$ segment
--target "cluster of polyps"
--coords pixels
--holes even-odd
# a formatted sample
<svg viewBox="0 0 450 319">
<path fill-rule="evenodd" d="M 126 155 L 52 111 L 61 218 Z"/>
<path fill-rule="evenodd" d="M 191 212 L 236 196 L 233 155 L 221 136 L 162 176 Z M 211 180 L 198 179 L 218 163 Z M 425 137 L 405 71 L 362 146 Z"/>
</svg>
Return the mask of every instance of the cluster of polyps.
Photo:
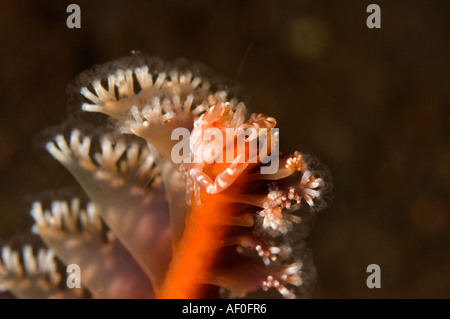
<svg viewBox="0 0 450 319">
<path fill-rule="evenodd" d="M 83 287 L 97 298 L 211 298 L 223 296 L 242 297 L 254 292 L 270 292 L 286 298 L 304 297 L 316 271 L 304 246 L 300 212 L 303 200 L 311 207 L 317 206 L 327 185 L 320 174 L 310 168 L 304 156 L 297 152 L 291 156 L 281 156 L 278 151 L 279 137 L 275 119 L 262 114 L 252 114 L 246 118 L 246 104 L 229 98 L 229 91 L 201 66 L 184 62 L 164 63 L 158 59 L 135 55 L 97 67 L 82 74 L 78 80 L 82 111 L 104 113 L 115 121 L 116 131 L 94 139 L 74 128 L 69 137 L 57 135 L 46 147 L 50 154 L 70 171 L 91 201 L 84 209 L 76 198 L 69 202 L 55 201 L 48 210 L 38 201 L 32 206 L 31 214 L 35 221 L 33 228 L 51 250 L 47 253 L 40 251 L 37 261 L 28 245 L 23 251 L 23 257 L 5 246 L 0 263 L 0 286 L 21 297 L 80 297 L 77 293 L 60 284 L 53 254 L 64 264 L 79 264 L 81 271 Z M 230 129 L 240 130 L 244 135 L 225 139 L 218 149 L 215 144 L 214 161 L 197 161 L 198 154 L 203 148 L 205 131 L 212 128 L 223 133 Z M 191 134 L 187 157 L 193 161 L 174 161 L 171 156 L 177 141 L 171 138 L 173 131 L 180 128 L 187 129 Z M 262 169 L 268 157 L 275 157 L 278 165 L 276 172 L 264 173 Z M 128 138 L 118 136 L 117 132 L 138 137 Z M 235 143 L 240 137 L 244 147 L 240 147 Z M 245 130 L 250 128 L 252 133 L 245 136 Z"/>
</svg>

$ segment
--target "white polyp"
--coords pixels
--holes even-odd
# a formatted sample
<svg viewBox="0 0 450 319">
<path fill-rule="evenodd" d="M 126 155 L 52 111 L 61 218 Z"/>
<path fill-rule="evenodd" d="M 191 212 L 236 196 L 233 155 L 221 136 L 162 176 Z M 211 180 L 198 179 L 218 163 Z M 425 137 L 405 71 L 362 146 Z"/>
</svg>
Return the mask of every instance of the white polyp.
<svg viewBox="0 0 450 319">
<path fill-rule="evenodd" d="M 280 285 L 277 289 L 277 291 L 284 297 L 282 298 L 290 299 L 294 299 L 296 297 L 294 293 L 292 293 L 292 291 L 288 289 L 283 285 Z"/>
<path fill-rule="evenodd" d="M 162 110 L 158 107 L 159 108 L 154 108 L 153 105 L 147 105 L 142 109 L 141 113 L 142 117 L 146 120 L 143 122 L 147 122 L 146 127 L 150 127 L 150 125 L 154 124 L 158 125 L 163 123 L 163 114 Z M 158 101 L 158 105 L 159 107 L 159 103 Z"/>
<path fill-rule="evenodd" d="M 321 191 L 314 190 L 310 188 L 308 188 L 304 190 L 305 193 L 313 198 L 318 197 L 319 197 L 321 193 L 319 192 Z"/>
<path fill-rule="evenodd" d="M 34 256 L 32 251 L 32 247 L 28 245 L 26 245 L 23 249 L 23 254 L 24 266 L 26 274 L 29 276 L 36 274 L 38 271 L 38 267 L 37 262 Z"/>
<path fill-rule="evenodd" d="M 172 98 L 173 105 L 173 109 L 175 112 L 176 113 L 181 113 L 183 110 L 181 104 L 180 96 L 178 95 L 174 95 Z"/>
<path fill-rule="evenodd" d="M 151 101 L 151 105 L 148 106 L 148 109 L 157 112 L 158 114 L 162 112 L 161 103 L 160 98 L 158 97 L 153 97 Z"/>
<path fill-rule="evenodd" d="M 41 270 L 45 272 L 49 272 L 53 270 L 53 268 L 55 265 L 54 259 L 54 255 L 53 251 L 49 249 L 45 250 L 46 249 L 41 249 L 42 255 L 41 263 L 39 265 Z"/>
<path fill-rule="evenodd" d="M 152 167 L 153 166 L 155 162 L 153 156 L 152 156 L 146 152 L 141 155 L 141 156 L 141 163 L 138 171 L 138 175 L 141 179 L 142 178 L 148 177 L 149 179 L 153 179 L 158 173 L 161 166 L 158 165 L 157 164 L 153 170 Z"/>
<path fill-rule="evenodd" d="M 50 280 L 52 284 L 56 286 L 57 285 L 60 283 L 61 279 L 61 275 L 57 273 L 56 268 L 56 264 L 52 264 L 55 266 L 53 266 L 51 271 L 49 271 Z"/>
<path fill-rule="evenodd" d="M 114 75 L 109 75 L 107 79 L 108 81 L 108 90 L 112 98 L 111 98 L 112 100 L 116 100 L 115 95 L 115 80 Z"/>
<path fill-rule="evenodd" d="M 194 77 L 194 78 L 191 83 L 191 84 L 193 88 L 197 88 L 202 82 L 201 78 L 199 77 Z M 206 82 L 205 85 L 207 85 Z"/>
<path fill-rule="evenodd" d="M 290 230 L 291 226 L 291 221 L 285 218 L 282 213 L 280 207 L 274 206 L 276 207 L 267 208 L 259 212 L 258 215 L 263 218 L 263 222 L 262 227 L 269 232 L 272 236 L 276 236 L 282 234 L 286 234 Z"/>
<path fill-rule="evenodd" d="M 306 185 L 309 181 L 309 180 L 312 175 L 310 171 L 309 170 L 305 170 L 303 173 L 303 175 L 300 182 L 301 185 Z"/>
<path fill-rule="evenodd" d="M 98 97 L 89 90 L 88 91 L 87 87 L 82 87 L 80 91 L 80 93 L 97 106 L 97 105 L 99 106 L 103 105 L 103 103 L 99 97 Z"/>
<path fill-rule="evenodd" d="M 104 108 L 97 105 L 85 103 L 82 103 L 81 109 L 83 110 L 81 111 L 92 112 L 101 112 L 105 109 Z"/>
<path fill-rule="evenodd" d="M 53 217 L 52 220 L 52 226 L 60 228 L 62 228 L 63 222 L 62 224 L 63 214 L 63 204 L 60 202 L 54 201 L 56 202 L 52 202 L 51 207 L 51 213 Z"/>
<path fill-rule="evenodd" d="M 238 127 L 244 123 L 245 119 L 245 110 L 246 112 L 245 104 L 241 102 L 236 107 L 236 109 L 233 115 L 233 118 L 231 122 L 232 126 L 233 127 Z"/>
<path fill-rule="evenodd" d="M 68 158 L 72 152 L 66 142 L 65 138 L 61 135 L 57 135 L 55 138 L 55 140 L 56 144 L 60 151 L 64 156 Z"/>
<path fill-rule="evenodd" d="M 1 256 L 4 267 L 7 271 L 11 271 L 11 267 L 10 260 L 11 250 L 9 246 L 4 246 L 3 248 L 2 246 Z"/>
<path fill-rule="evenodd" d="M 321 191 L 313 189 L 319 187 L 323 185 L 323 180 L 320 178 L 315 179 L 312 175 L 310 171 L 305 171 L 300 182 L 300 191 L 299 189 L 300 194 L 310 206 L 314 206 L 314 204 L 313 199 L 321 196 Z M 312 182 L 311 180 L 312 177 Z"/>
<path fill-rule="evenodd" d="M 165 113 L 161 118 L 161 122 L 163 123 L 175 117 L 176 113 L 174 112 L 167 112 L 169 113 Z"/>
<path fill-rule="evenodd" d="M 61 202 L 57 202 L 56 209 L 57 207 L 57 212 L 56 216 L 57 216 L 55 219 L 57 223 L 56 226 L 62 229 L 65 224 L 65 220 L 67 219 L 68 211 L 67 205 L 65 202 L 59 201 Z"/>
<path fill-rule="evenodd" d="M 89 219 L 87 215 L 86 211 L 81 211 L 79 215 L 79 220 L 81 227 L 81 229 L 82 231 L 88 228 L 89 224 Z"/>
<path fill-rule="evenodd" d="M 227 92 L 225 91 L 220 91 L 216 93 L 216 96 L 218 99 L 223 101 L 226 100 L 227 96 Z M 206 84 L 209 89 L 210 84 L 208 83 L 206 83 Z"/>
<path fill-rule="evenodd" d="M 297 261 L 288 266 L 284 269 L 284 273 L 288 275 L 296 274 L 302 269 L 303 265 L 304 264 L 300 261 Z"/>
<path fill-rule="evenodd" d="M 91 225 L 96 229 L 100 230 L 102 227 L 101 219 L 99 214 L 94 204 L 93 203 L 89 203 L 86 208 L 86 211 L 89 223 Z"/>
<path fill-rule="evenodd" d="M 323 185 L 323 180 L 320 178 L 315 179 L 313 182 L 311 182 L 309 183 L 309 187 L 312 188 L 317 188 Z"/>
<path fill-rule="evenodd" d="M 80 210 L 80 200 L 77 198 L 73 198 L 70 203 L 70 210 L 72 213 L 72 217 L 74 214 L 78 214 Z"/>
<path fill-rule="evenodd" d="M 80 151 L 80 131 L 78 130 L 74 130 L 71 132 L 70 139 L 70 149 L 71 149 L 73 153 L 78 155 Z"/>
<path fill-rule="evenodd" d="M 173 83 L 177 84 L 179 83 L 178 78 L 179 75 L 177 71 L 176 70 L 172 70 L 169 74 L 170 78 Z"/>
<path fill-rule="evenodd" d="M 113 149 L 112 144 L 108 137 L 106 136 L 102 136 L 100 141 L 101 151 L 100 153 L 96 153 L 95 152 L 94 157 L 100 165 L 105 164 L 105 161 L 110 162 L 112 162 L 111 158 L 113 154 Z"/>
<path fill-rule="evenodd" d="M 128 69 L 125 71 L 126 83 L 126 95 L 129 96 L 133 95 L 134 93 L 133 78 L 133 74 L 132 70 Z"/>
<path fill-rule="evenodd" d="M 288 191 L 288 199 L 292 201 L 293 200 L 299 200 L 296 198 L 295 189 L 294 187 L 290 187 Z"/>
<path fill-rule="evenodd" d="M 101 84 L 100 80 L 94 80 L 92 84 L 97 95 L 102 102 L 103 103 L 114 99 L 114 97 L 107 91 L 105 89 Z"/>
<path fill-rule="evenodd" d="M 180 75 L 179 80 L 180 78 L 180 83 L 186 84 L 190 83 L 190 82 L 192 78 L 192 73 L 190 72 L 186 72 L 188 73 L 182 74 Z"/>
<path fill-rule="evenodd" d="M 36 227 L 53 227 L 59 230 L 64 230 L 68 232 L 78 232 L 78 220 L 82 227 L 83 230 L 93 225 L 95 229 L 100 230 L 102 226 L 100 217 L 92 203 L 87 203 L 86 210 L 80 209 L 80 200 L 77 198 L 73 198 L 70 203 L 63 201 L 55 201 L 51 203 L 51 209 L 42 213 L 42 207 L 40 203 L 34 203 L 32 209 L 31 214 L 36 222 Z"/>
<path fill-rule="evenodd" d="M 137 176 L 142 179 L 153 178 L 159 171 L 160 166 L 156 165 L 152 170 L 152 167 L 155 162 L 153 157 L 147 149 L 143 149 L 142 151 L 141 149 L 141 154 L 139 160 L 139 166 L 137 172 Z"/>
<path fill-rule="evenodd" d="M 126 174 L 127 173 L 133 168 L 137 167 L 138 163 L 139 146 L 136 144 L 131 144 L 133 145 L 129 146 L 126 152 L 126 160 L 122 161 L 120 164 L 120 170 L 122 174 Z"/>
<path fill-rule="evenodd" d="M 172 101 L 167 98 L 166 98 L 162 100 L 162 105 L 161 105 L 164 112 L 165 113 L 172 113 L 173 111 L 173 106 Z"/>
<path fill-rule="evenodd" d="M 84 160 L 82 161 L 84 162 L 80 163 L 86 170 L 91 170 L 95 168 L 95 166 L 89 154 L 89 152 L 91 144 L 91 139 L 88 137 L 84 137 L 81 145 L 79 149 L 79 157 Z"/>
<path fill-rule="evenodd" d="M 193 78 L 193 74 L 191 72 L 187 72 L 184 76 L 185 76 L 184 81 L 185 79 L 185 83 L 191 83 L 191 82 Z"/>
<path fill-rule="evenodd" d="M 101 153 L 95 153 L 93 156 L 96 161 L 100 167 L 106 169 L 111 172 L 117 173 L 117 168 L 115 164 L 126 150 L 126 146 L 122 140 L 118 141 L 113 148 L 112 141 L 106 136 L 102 136 L 100 143 L 101 149 Z"/>
<path fill-rule="evenodd" d="M 60 276 L 56 271 L 56 265 L 54 259 L 54 253 L 50 250 L 40 249 L 36 257 L 34 254 L 32 247 L 29 245 L 22 247 L 23 264 L 20 260 L 19 252 L 13 251 L 7 246 L 2 248 L 2 260 L 0 260 L 0 272 L 13 274 L 20 277 L 26 276 L 28 277 L 49 275 L 50 282 L 55 285 L 59 284 Z"/>
<path fill-rule="evenodd" d="M 133 105 L 130 109 L 130 113 L 133 117 L 136 123 L 137 123 L 141 124 L 143 120 L 141 116 L 141 114 L 137 106 Z"/>
<path fill-rule="evenodd" d="M 7 246 L 3 246 L 1 252 L 0 264 L 6 273 L 7 272 L 9 271 L 9 270 L 7 258 L 9 258 L 9 254 L 8 249 L 11 249 Z"/>
<path fill-rule="evenodd" d="M 66 222 L 69 218 L 70 220 L 70 213 L 68 203 L 64 201 L 60 201 L 58 205 L 59 207 L 59 221 L 60 225 L 58 226 L 62 227 L 66 225 Z"/>
<path fill-rule="evenodd" d="M 157 89 L 160 89 L 164 83 L 166 78 L 166 74 L 164 72 L 160 72 L 162 73 L 159 73 L 155 81 L 154 87 Z"/>
<path fill-rule="evenodd" d="M 273 277 L 272 275 L 268 275 L 266 279 L 262 283 L 262 287 L 264 291 L 266 291 L 270 288 L 274 288 L 278 289 L 280 286 L 280 282 Z"/>
<path fill-rule="evenodd" d="M 192 110 L 191 112 L 194 116 L 198 116 L 198 115 L 206 110 L 206 107 L 202 104 L 199 105 Z M 191 103 L 192 105 L 192 102 Z"/>
<path fill-rule="evenodd" d="M 38 252 L 37 257 L 37 261 L 39 268 L 39 270 L 44 271 L 46 271 L 48 266 L 47 254 L 45 250 L 44 249 L 40 249 Z"/>
<path fill-rule="evenodd" d="M 97 216 L 95 206 L 93 203 L 89 203 L 86 208 L 86 209 L 85 213 L 87 218 L 86 221 L 86 226 L 89 225 L 99 225 L 97 224 L 97 220 L 98 214 Z"/>
<path fill-rule="evenodd" d="M 33 218 L 34 219 L 37 226 L 42 226 L 46 225 L 46 221 L 45 221 L 43 213 L 42 204 L 39 202 L 34 202 L 32 205 L 30 213 Z"/>
<path fill-rule="evenodd" d="M 23 269 L 20 263 L 19 256 L 20 255 L 16 252 L 11 250 L 12 249 L 8 246 L 4 246 L 2 250 L 2 255 L 3 263 L 7 271 L 16 275 L 21 276 L 23 275 Z"/>
<path fill-rule="evenodd" d="M 261 245 L 257 245 L 255 248 L 255 249 L 260 257 L 261 257 L 263 261 L 266 266 L 270 265 L 271 261 L 275 261 L 277 258 L 276 253 L 276 249 L 272 249 L 278 247 L 269 247 L 269 249 L 268 250 L 264 250 Z"/>
<path fill-rule="evenodd" d="M 145 154 L 148 154 L 148 149 L 142 152 L 142 160 L 139 156 L 139 146 L 132 144 L 129 150 L 124 140 L 119 140 L 116 142 L 111 141 L 107 135 L 102 136 L 100 140 L 101 151 L 90 156 L 91 137 L 81 137 L 79 130 L 73 130 L 70 137 L 70 147 L 66 142 L 65 138 L 61 135 L 56 136 L 53 141 L 47 143 L 46 148 L 53 157 L 66 166 L 73 167 L 77 172 L 81 168 L 83 171 L 90 172 L 93 177 L 101 180 L 110 182 L 111 186 L 116 187 L 120 187 L 126 183 L 126 178 L 147 178 L 146 173 L 142 171 L 141 164 L 146 163 L 144 167 L 150 168 L 153 163 L 153 158 L 147 160 Z M 129 130 L 139 130 L 143 128 L 132 122 Z M 123 161 L 118 162 L 125 152 L 130 152 Z M 45 219 L 51 218 L 48 216 L 44 216 Z M 133 152 L 137 153 L 130 157 Z M 139 114 L 136 108 L 136 114 Z"/>
<path fill-rule="evenodd" d="M 261 245 L 257 245 L 255 248 L 255 249 L 260 257 L 261 256 L 262 256 L 264 252 L 264 250 L 263 250 Z"/>
<path fill-rule="evenodd" d="M 189 94 L 186 98 L 184 102 L 184 103 L 183 107 L 186 112 L 189 111 L 190 111 L 194 98 L 195 97 L 191 94 Z"/>
<path fill-rule="evenodd" d="M 125 95 L 125 78 L 124 71 L 119 69 L 120 70 L 117 70 L 115 75 L 116 85 L 118 88 L 119 98 L 123 98 Z"/>
<path fill-rule="evenodd" d="M 274 246 L 273 246 L 269 247 L 270 254 L 271 253 L 275 255 L 279 254 L 281 250 L 280 247 Z"/>
<path fill-rule="evenodd" d="M 302 285 L 303 283 L 303 281 L 300 275 L 296 274 L 297 275 L 292 275 L 287 277 L 286 282 L 288 283 L 298 287 Z"/>
<path fill-rule="evenodd" d="M 149 75 L 148 71 L 148 66 L 142 66 L 144 67 L 139 67 L 135 69 L 135 73 L 139 83 L 142 89 L 152 86 L 152 79 L 151 75 Z"/>
<path fill-rule="evenodd" d="M 134 122 L 140 123 L 150 121 L 148 120 L 152 118 L 152 114 L 154 111 L 150 105 L 146 105 L 140 110 L 141 111 L 137 110 L 139 112 L 135 115 L 139 116 L 136 119 L 136 116 L 131 112 L 136 112 L 136 110 L 132 110 L 130 108 L 130 113 L 133 117 L 134 118 Z"/>
<path fill-rule="evenodd" d="M 63 224 L 68 231 L 76 231 L 77 229 L 76 221 L 78 217 L 78 213 L 80 213 L 76 210 L 72 210 L 69 208 L 69 204 L 66 202 L 61 202 L 60 205 L 61 210 L 62 214 Z"/>
<path fill-rule="evenodd" d="M 43 217 L 45 222 L 46 223 L 41 226 L 48 226 L 53 225 L 53 217 L 51 213 L 47 210 L 46 209 L 43 213 Z"/>
<path fill-rule="evenodd" d="M 48 274 L 50 279 L 50 281 L 53 285 L 57 285 L 60 281 L 61 277 L 57 272 L 56 269 L 56 264 L 54 258 L 54 253 L 50 249 L 44 250 L 46 249 L 40 249 L 38 253 L 38 258 L 37 256 L 38 264 L 38 269 L 41 274 Z"/>
<path fill-rule="evenodd" d="M 111 161 L 115 163 L 117 162 L 127 149 L 127 146 L 123 140 L 119 140 L 115 145 L 113 149 L 113 155 Z"/>
<path fill-rule="evenodd" d="M 307 194 L 306 193 L 303 197 L 310 207 L 313 207 L 314 206 L 314 202 L 312 198 Z"/>
<path fill-rule="evenodd" d="M 55 218 L 53 214 L 52 209 L 48 210 L 45 210 L 44 213 L 44 218 L 46 222 L 46 226 L 53 226 L 57 223 L 55 223 Z"/>
<path fill-rule="evenodd" d="M 15 273 L 21 276 L 24 274 L 22 265 L 21 265 L 19 253 L 15 251 L 11 251 L 10 258 L 11 266 L 11 270 Z"/>
<path fill-rule="evenodd" d="M 141 112 L 141 116 L 145 119 L 142 123 L 143 126 L 147 128 L 150 127 L 150 123 L 153 122 L 155 122 L 154 119 L 159 117 L 159 112 L 153 109 L 152 108 L 152 107 L 148 105 L 144 107 Z"/>
</svg>

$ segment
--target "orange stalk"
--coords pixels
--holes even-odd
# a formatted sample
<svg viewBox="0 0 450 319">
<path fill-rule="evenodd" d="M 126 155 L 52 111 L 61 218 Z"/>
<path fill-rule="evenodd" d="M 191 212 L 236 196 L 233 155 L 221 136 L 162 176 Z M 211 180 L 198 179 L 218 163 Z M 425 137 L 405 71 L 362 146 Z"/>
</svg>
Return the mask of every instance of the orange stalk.
<svg viewBox="0 0 450 319">
<path fill-rule="evenodd" d="M 226 214 L 226 207 L 229 202 L 222 194 L 207 195 L 203 193 L 202 200 L 202 205 L 197 205 L 193 204 L 187 218 L 185 231 L 179 244 L 176 248 L 167 273 L 162 285 L 157 294 L 157 298 L 171 298 L 175 299 L 186 298 L 192 299 L 197 298 L 206 298 L 205 294 L 208 290 L 207 276 L 211 271 L 211 267 L 216 257 L 217 250 L 223 241 L 225 232 L 223 219 Z"/>
</svg>

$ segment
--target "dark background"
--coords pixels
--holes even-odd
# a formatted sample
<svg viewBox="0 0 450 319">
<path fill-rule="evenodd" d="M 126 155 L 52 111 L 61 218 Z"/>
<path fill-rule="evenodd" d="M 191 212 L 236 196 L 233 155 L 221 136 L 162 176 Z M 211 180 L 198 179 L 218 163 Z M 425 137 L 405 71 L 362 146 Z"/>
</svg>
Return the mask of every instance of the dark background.
<svg viewBox="0 0 450 319">
<path fill-rule="evenodd" d="M 280 128 L 281 148 L 287 152 L 300 148 L 316 155 L 331 170 L 334 180 L 334 204 L 327 210 L 319 213 L 309 244 L 313 250 L 318 276 L 313 298 L 450 298 L 450 165 L 450 108 L 449 77 L 450 3 L 446 1 L 373 1 L 381 6 L 382 29 L 367 29 L 366 24 L 368 1 L 303 1 L 73 1 L 81 6 L 81 29 L 67 29 L 67 1 L 2 1 L 0 18 L 0 243 L 25 240 L 31 221 L 28 215 L 29 201 L 43 191 L 51 194 L 51 190 L 70 184 L 70 175 L 43 152 L 40 132 L 63 121 L 66 115 L 66 85 L 83 70 L 137 50 L 169 60 L 180 57 L 203 62 L 220 74 L 239 82 L 253 99 L 254 110 L 276 117 Z M 380 264 L 382 289 L 367 289 L 366 284 L 366 266 L 373 263 Z"/>
</svg>

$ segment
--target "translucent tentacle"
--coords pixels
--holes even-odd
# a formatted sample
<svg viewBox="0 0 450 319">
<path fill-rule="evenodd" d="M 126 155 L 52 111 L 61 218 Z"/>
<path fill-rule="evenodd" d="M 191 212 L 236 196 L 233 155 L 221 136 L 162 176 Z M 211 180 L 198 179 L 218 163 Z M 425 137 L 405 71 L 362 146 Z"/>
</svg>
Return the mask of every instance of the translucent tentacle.
<svg viewBox="0 0 450 319">
<path fill-rule="evenodd" d="M 54 254 L 51 250 L 41 249 L 35 254 L 31 246 L 24 246 L 21 255 L 19 251 L 12 250 L 9 246 L 5 246 L 1 249 L 0 268 L 0 290 L 9 291 L 18 298 L 31 299 L 57 298 L 72 299 L 81 297 L 81 289 L 63 289 L 60 285 L 62 277 L 57 271 L 57 267 L 54 258 Z"/>
<path fill-rule="evenodd" d="M 70 147 L 61 135 L 57 136 L 54 142 L 47 143 L 47 150 L 62 164 L 67 168 L 78 181 L 94 204 L 98 207 L 103 219 L 123 244 L 135 258 L 154 285 L 158 285 L 164 274 L 171 257 L 171 249 L 170 226 L 167 203 L 163 187 L 158 180 L 159 166 L 154 164 L 154 158 L 150 153 L 147 146 L 139 146 L 139 153 L 136 149 L 137 146 L 126 147 L 123 142 L 114 143 L 107 137 L 102 138 L 101 143 L 102 152 L 94 154 L 94 159 L 89 154 L 89 141 L 87 137 L 80 139 L 80 133 L 76 130 L 72 132 Z M 151 188 L 145 186 L 152 180 Z"/>
<path fill-rule="evenodd" d="M 116 238 L 110 233 L 104 236 L 100 214 L 93 204 L 88 204 L 86 209 L 82 209 L 78 199 L 73 199 L 70 203 L 62 201 L 53 201 L 50 210 L 43 210 L 41 203 L 35 202 L 32 207 L 31 214 L 35 221 L 34 230 L 66 265 L 75 264 L 80 267 L 83 285 L 97 298 L 154 298 L 153 290 L 150 282 L 133 258 Z"/>
</svg>

